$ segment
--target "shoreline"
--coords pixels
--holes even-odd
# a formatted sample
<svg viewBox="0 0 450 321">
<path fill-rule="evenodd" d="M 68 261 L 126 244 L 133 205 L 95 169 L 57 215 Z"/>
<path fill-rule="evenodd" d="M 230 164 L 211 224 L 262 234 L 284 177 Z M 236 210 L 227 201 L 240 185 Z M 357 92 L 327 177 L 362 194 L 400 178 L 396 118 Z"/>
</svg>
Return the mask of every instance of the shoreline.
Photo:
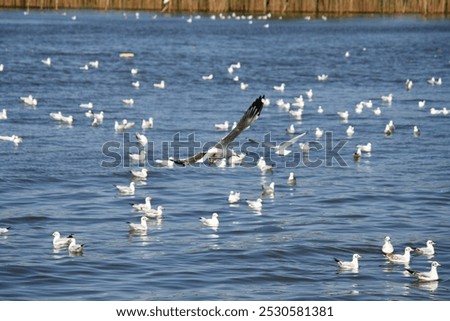
<svg viewBox="0 0 450 321">
<path fill-rule="evenodd" d="M 233 13 L 247 15 L 264 15 L 269 13 L 284 16 L 304 16 L 319 17 L 323 16 L 342 17 L 360 15 L 414 15 L 447 17 L 449 13 L 450 0 L 406 0 L 402 1 L 394 0 L 277 0 L 172 0 L 168 1 L 160 0 L 0 0 L 0 9 L 45 10 L 77 10 L 126 11 L 130 10 L 139 11 L 147 11 L 167 13 L 176 13 L 229 14 Z"/>
</svg>

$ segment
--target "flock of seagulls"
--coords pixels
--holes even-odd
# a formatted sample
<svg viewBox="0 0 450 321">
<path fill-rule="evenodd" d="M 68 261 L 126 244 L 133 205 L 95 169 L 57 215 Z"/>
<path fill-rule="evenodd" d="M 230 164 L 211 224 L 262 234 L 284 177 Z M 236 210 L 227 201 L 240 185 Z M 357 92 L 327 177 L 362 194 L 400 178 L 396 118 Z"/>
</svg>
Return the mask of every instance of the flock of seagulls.
<svg viewBox="0 0 450 321">
<path fill-rule="evenodd" d="M 212 148 L 205 152 L 201 152 L 184 159 L 177 159 L 171 158 L 155 161 L 158 165 L 167 167 L 182 166 L 201 162 L 219 164 L 216 160 L 226 160 L 218 167 L 238 163 L 246 156 L 237 154 L 228 147 L 242 132 L 250 127 L 259 117 L 263 109 L 270 105 L 269 99 L 264 96 L 259 96 L 250 106 L 239 121 L 230 126 L 230 121 L 214 124 L 216 130 L 228 132 Z M 161 204 L 156 209 L 152 208 L 151 197 L 146 195 L 144 203 L 136 203 L 130 204 L 133 211 L 142 214 L 139 222 L 127 222 L 130 233 L 146 233 L 148 229 L 148 220 L 153 219 L 162 219 L 164 208 Z M 403 254 L 395 253 L 390 237 L 386 236 L 382 250 L 388 262 L 409 265 L 412 253 L 431 257 L 435 254 L 433 241 L 427 241 L 426 247 L 420 248 L 405 247 Z M 297 143 L 307 132 L 297 134 L 296 127 L 292 123 L 286 130 L 286 134 L 294 136 L 280 144 L 270 144 L 249 138 L 251 142 L 267 147 L 280 156 L 288 156 L 291 152 L 296 143 L 304 154 L 309 152 L 308 142 Z M 56 230 L 53 234 L 53 248 L 58 249 L 66 249 L 71 255 L 82 255 L 84 250 L 84 244 L 78 244 L 73 234 L 64 237 Z M 146 167 L 138 170 L 130 170 L 131 182 L 127 185 L 114 185 L 116 192 L 122 196 L 134 196 L 136 192 L 136 180 L 144 180 L 148 179 L 149 171 Z M 276 102 L 278 107 L 289 112 L 289 116 L 297 120 L 302 120 L 305 101 L 302 95 L 294 98 L 292 103 L 280 99 Z M 275 181 L 262 185 L 261 197 L 254 199 L 246 199 L 245 202 L 250 209 L 260 213 L 263 207 L 263 197 L 275 197 Z M 437 261 L 432 261 L 430 271 L 421 272 L 413 270 L 408 267 L 404 270 L 421 281 L 435 281 L 439 279 L 437 269 L 440 265 Z M 88 109 L 84 115 L 93 120 L 92 125 L 97 126 L 103 123 L 104 115 L 103 111 L 95 114 L 92 110 L 95 105 L 91 102 L 79 104 L 80 108 Z M 360 255 L 355 253 L 350 261 L 345 261 L 335 258 L 336 263 L 340 269 L 358 271 Z M 215 212 L 209 217 L 199 217 L 200 223 L 215 230 L 219 228 L 219 214 Z M 73 115 L 64 115 L 60 111 L 50 113 L 50 119 L 71 126 L 74 122 Z M 368 142 L 364 144 L 357 144 L 355 152 L 353 156 L 356 161 L 360 159 L 363 153 L 372 153 L 372 144 Z M 136 123 L 124 119 L 120 122 L 115 119 L 114 126 L 115 132 L 122 132 L 135 127 Z M 264 157 L 260 157 L 256 165 L 263 173 L 274 170 L 272 166 L 266 163 Z M 28 106 L 36 107 L 38 103 L 36 98 L 31 95 L 20 97 L 21 102 Z M 228 204 L 238 204 L 241 200 L 241 192 L 231 191 L 228 197 Z M 355 113 L 360 113 L 365 108 L 372 108 L 373 104 L 370 100 L 358 102 L 355 108 Z M 22 138 L 16 135 L 0 136 L 0 141 L 10 141 L 17 145 L 22 144 Z M 132 161 L 141 162 L 145 160 L 146 154 L 145 148 L 138 153 L 128 155 Z M 146 135 L 136 132 L 135 136 L 139 144 L 144 147 L 148 145 L 149 141 Z M 351 115 L 348 110 L 337 112 L 338 119 L 347 123 Z M 384 135 L 393 135 L 395 131 L 395 126 L 392 120 L 385 126 Z M 141 129 L 153 129 L 153 117 L 142 120 Z M 227 70 L 229 74 L 233 74 L 242 67 L 240 62 L 230 64 Z M 393 94 L 380 96 L 382 103 L 390 105 L 393 103 Z M 273 86 L 274 92 L 281 94 L 285 92 L 286 84 L 281 83 Z M 286 182 L 290 185 L 294 185 L 298 182 L 294 172 L 290 172 Z M 430 114 L 448 115 L 446 107 L 441 110 L 430 108 Z M 438 86 L 442 84 L 442 79 L 434 77 L 428 80 L 429 85 Z M 303 93 L 310 103 L 313 99 L 314 95 L 313 89 L 309 89 Z M 348 137 L 352 137 L 355 133 L 355 126 L 349 125 L 345 132 Z M 166 89 L 165 80 L 152 84 L 155 89 Z M 99 68 L 99 61 L 93 61 L 80 68 Z M 316 139 L 320 139 L 323 135 L 325 130 L 317 127 L 314 133 Z M 124 105 L 132 106 L 134 102 L 133 97 L 121 100 Z M 0 120 L 8 120 L 8 114 L 4 108 L 0 114 Z M 327 81 L 329 76 L 325 74 L 317 75 L 317 81 Z M 0 235 L 8 233 L 12 227 L 0 227 Z M 201 77 L 205 81 L 215 79 L 212 73 Z M 240 81 L 240 89 L 246 90 L 250 84 Z M 50 57 L 41 61 L 45 65 L 50 66 L 52 62 Z M 413 82 L 409 79 L 406 83 L 407 90 L 412 90 Z M 415 124 L 413 131 L 415 136 L 420 136 L 420 130 Z M 425 100 L 418 101 L 418 108 L 425 108 Z M 132 81 L 132 86 L 140 89 L 140 81 Z M 382 113 L 379 107 L 372 111 L 377 116 Z M 139 72 L 137 68 L 133 68 L 130 73 L 135 76 Z M 317 110 L 319 114 L 325 112 L 320 105 Z M 232 80 L 239 82 L 239 76 L 235 75 Z M 346 52 L 345 57 L 350 58 L 350 53 Z"/>
<path fill-rule="evenodd" d="M 425 247 L 414 248 L 409 246 L 405 246 L 403 254 L 394 253 L 394 247 L 389 236 L 385 236 L 381 251 L 382 253 L 389 263 L 396 264 L 403 264 L 405 268 L 405 274 L 411 275 L 417 278 L 418 282 L 430 282 L 439 280 L 437 269 L 440 265 L 437 261 L 432 261 L 430 271 L 421 272 L 410 269 L 409 264 L 411 260 L 411 253 L 424 256 L 431 260 L 434 256 L 435 252 L 434 245 L 436 244 L 432 240 L 428 240 Z M 357 273 L 359 269 L 359 259 L 363 258 L 359 254 L 354 253 L 351 261 L 345 261 L 335 258 L 334 259 L 340 270 L 348 270 Z"/>
</svg>

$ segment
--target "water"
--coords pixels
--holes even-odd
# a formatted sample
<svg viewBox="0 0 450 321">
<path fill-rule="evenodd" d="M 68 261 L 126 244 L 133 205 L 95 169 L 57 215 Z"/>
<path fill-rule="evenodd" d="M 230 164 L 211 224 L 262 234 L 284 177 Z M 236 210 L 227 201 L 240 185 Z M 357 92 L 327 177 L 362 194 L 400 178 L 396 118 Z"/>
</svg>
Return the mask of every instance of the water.
<svg viewBox="0 0 450 321">
<path fill-rule="evenodd" d="M 190 25 L 183 16 L 166 16 L 142 13 L 138 21 L 132 13 L 106 12 L 36 12 L 2 11 L 0 15 L 0 62 L 6 67 L 0 75 L 1 107 L 8 109 L 8 120 L 0 120 L 0 135 L 21 135 L 24 142 L 18 146 L 0 141 L 0 226 L 12 226 L 10 233 L 0 236 L 0 299 L 10 300 L 449 300 L 450 222 L 449 116 L 429 114 L 430 107 L 449 108 L 450 50 L 450 23 L 446 20 L 426 20 L 415 17 L 382 17 L 318 20 L 269 20 L 269 28 L 264 28 L 265 21 L 194 19 Z M 332 140 L 318 139 L 323 149 L 310 152 L 309 160 L 321 163 L 312 167 L 300 157 L 297 143 L 292 154 L 284 158 L 252 146 L 252 154 L 264 155 L 276 167 L 272 173 L 263 174 L 254 166 L 255 158 L 248 157 L 244 165 L 222 169 L 210 166 L 163 168 L 154 166 L 154 159 L 170 156 L 174 149 L 163 149 L 179 133 L 184 142 L 192 132 L 200 143 L 216 141 L 225 134 L 214 130 L 214 123 L 237 121 L 253 100 L 264 93 L 272 102 L 253 126 L 236 140 L 242 145 L 249 137 L 260 141 L 268 132 L 277 143 L 289 139 L 284 130 L 293 122 L 299 132 L 309 130 L 302 142 L 313 141 L 316 126 L 332 134 Z M 102 153 L 103 144 L 122 144 L 120 149 L 110 149 L 121 156 L 137 149 L 123 150 L 124 134 L 114 133 L 114 120 L 128 119 L 137 123 L 152 116 L 156 127 L 145 131 L 152 144 L 149 179 L 138 183 L 136 196 L 118 196 L 112 184 L 129 184 L 132 164 L 104 167 L 113 160 Z M 421 285 L 403 273 L 405 266 L 388 264 L 379 252 L 385 235 L 390 235 L 398 253 L 406 246 L 423 246 L 428 238 L 437 242 L 434 259 L 441 262 L 440 281 Z M 132 212 L 129 203 L 141 202 L 150 195 L 154 206 L 165 206 L 163 221 L 152 220 L 146 235 L 129 235 L 127 221 L 137 222 L 140 214 Z M 64 235 L 74 233 L 79 243 L 86 243 L 84 256 L 74 257 L 52 248 L 52 234 L 56 229 Z M 277 98 L 290 102 L 302 93 L 306 102 L 302 122 L 298 122 L 276 106 Z M 261 184 L 273 181 L 277 184 L 275 198 L 263 198 L 262 213 L 251 212 L 243 199 L 255 199 L 261 195 Z M 332 257 L 348 260 L 354 252 L 362 256 L 358 273 L 339 273 Z M 95 112 L 105 111 L 104 124 L 94 129 L 79 104 L 93 101 Z M 216 231 L 200 225 L 198 216 L 210 216 L 213 211 L 220 214 L 220 228 Z M 359 101 L 371 99 L 383 112 L 378 118 L 368 108 L 358 115 L 353 108 Z M 48 116 L 57 110 L 75 117 L 73 126 L 61 126 Z M 372 142 L 373 152 L 354 163 L 352 156 L 356 145 Z M 431 259 L 413 255 L 411 269 L 429 270 Z M 242 200 L 237 207 L 226 203 L 229 190 L 241 191 Z M 35 95 L 39 102 L 36 109 L 24 106 L 17 97 Z M 383 135 L 384 126 L 391 118 L 397 127 L 393 136 Z M 231 79 L 236 74 L 250 86 L 245 92 Z M 326 151 L 341 142 L 346 142 L 334 159 Z M 99 59 L 100 68 L 83 71 L 79 67 Z M 443 78 L 442 86 L 429 86 L 426 80 L 434 76 Z M 350 110 L 349 123 L 338 120 L 337 111 Z M 290 171 L 297 173 L 297 186 L 290 186 L 286 183 Z M 394 97 L 392 105 L 382 104 L 380 97 L 391 92 Z M 228 75 L 227 66 L 240 61 L 242 68 Z M 119 52 L 134 52 L 135 59 L 119 59 Z M 155 90 L 152 84 L 165 79 L 166 90 Z M 350 124 L 355 127 L 355 135 L 349 139 L 344 131 Z M 127 108 L 120 100 L 134 97 L 135 105 Z M 285 93 L 275 92 L 272 87 L 286 82 Z M 405 91 L 405 79 L 414 80 L 413 90 Z M 318 82 L 317 74 L 329 74 L 329 81 Z M 314 94 L 312 101 L 307 101 L 305 92 L 312 87 Z M 420 138 L 412 135 L 414 124 L 422 130 Z M 49 56 L 53 60 L 50 67 L 39 62 Z M 202 81 L 201 75 L 214 74 L 213 81 Z M 426 108 L 419 109 L 416 102 L 425 98 Z M 130 85 L 137 79 L 142 84 L 138 90 Z M 319 104 L 326 110 L 322 115 L 315 112 Z M 137 76 L 131 76 L 130 68 L 139 68 Z M 139 127 L 129 132 L 133 138 Z"/>
</svg>

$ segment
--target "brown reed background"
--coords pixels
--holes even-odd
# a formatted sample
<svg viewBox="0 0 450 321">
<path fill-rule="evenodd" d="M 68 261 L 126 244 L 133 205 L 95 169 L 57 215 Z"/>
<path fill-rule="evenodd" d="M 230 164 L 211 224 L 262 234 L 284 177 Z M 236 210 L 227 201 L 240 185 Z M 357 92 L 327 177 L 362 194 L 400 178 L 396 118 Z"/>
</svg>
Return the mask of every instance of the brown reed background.
<svg viewBox="0 0 450 321">
<path fill-rule="evenodd" d="M 47 9 L 85 9 L 108 10 L 141 10 L 152 11 L 202 13 L 225 13 L 234 12 L 242 14 L 263 14 L 267 13 L 287 15 L 344 15 L 367 14 L 397 14 L 448 15 L 449 11 L 449 0 L 171 0 L 165 5 L 162 0 L 0 0 L 0 8 Z"/>
</svg>

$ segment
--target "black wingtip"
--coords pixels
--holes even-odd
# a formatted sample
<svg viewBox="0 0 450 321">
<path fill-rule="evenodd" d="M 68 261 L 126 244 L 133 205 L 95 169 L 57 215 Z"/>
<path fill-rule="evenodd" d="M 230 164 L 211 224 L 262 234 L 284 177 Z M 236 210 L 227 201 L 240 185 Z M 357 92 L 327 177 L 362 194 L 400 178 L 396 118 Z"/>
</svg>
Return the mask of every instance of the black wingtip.
<svg viewBox="0 0 450 321">
<path fill-rule="evenodd" d="M 340 262 L 340 260 L 336 258 L 333 259 L 337 262 Z"/>
</svg>

